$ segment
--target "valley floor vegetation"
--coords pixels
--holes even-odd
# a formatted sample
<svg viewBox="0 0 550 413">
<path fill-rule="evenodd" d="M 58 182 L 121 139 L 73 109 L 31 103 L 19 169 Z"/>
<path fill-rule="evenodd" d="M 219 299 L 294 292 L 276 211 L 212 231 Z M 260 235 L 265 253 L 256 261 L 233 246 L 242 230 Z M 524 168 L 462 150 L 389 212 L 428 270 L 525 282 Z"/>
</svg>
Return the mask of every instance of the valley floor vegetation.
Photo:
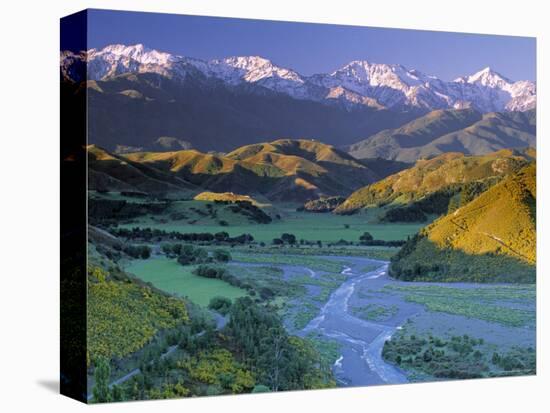
<svg viewBox="0 0 550 413">
<path fill-rule="evenodd" d="M 452 336 L 448 338 L 435 337 L 431 335 L 419 337 L 413 334 L 400 333 L 386 342 L 383 349 L 384 359 L 410 372 L 412 377 L 420 378 L 424 381 L 428 378 L 443 380 L 448 379 L 462 379 L 521 375 L 532 375 L 536 373 L 536 360 L 534 348 L 515 347 L 503 353 L 489 352 L 484 347 L 484 340 L 473 338 L 468 335 L 458 336 Z"/>
<path fill-rule="evenodd" d="M 228 318 L 229 322 L 216 323 L 205 310 L 184 299 L 168 295 L 137 280 L 121 271 L 109 272 L 95 265 L 89 272 L 90 285 L 89 330 L 89 366 L 91 377 L 93 402 L 131 400 L 234 393 L 332 387 L 334 383 L 329 366 L 314 346 L 306 339 L 289 335 L 283 326 L 281 319 L 268 303 L 246 297 L 231 299 L 214 295 L 207 306 Z M 117 375 L 123 378 L 125 372 L 131 377 L 117 384 Z"/>
<path fill-rule="evenodd" d="M 347 343 L 310 328 L 334 292 L 351 277 L 360 277 L 376 287 L 352 289 L 345 315 L 359 320 L 357 325 L 396 330 L 381 348 L 383 361 L 400 370 L 412 381 L 503 376 L 535 373 L 535 352 L 529 336 L 535 327 L 535 269 L 531 259 L 521 259 L 507 248 L 511 242 L 477 226 L 477 210 L 490 210 L 503 217 L 517 210 L 520 224 L 530 231 L 533 214 L 532 169 L 525 169 L 526 160 L 503 154 L 497 173 L 492 169 L 493 155 L 473 160 L 449 155 L 399 171 L 401 175 L 411 174 L 425 186 L 421 195 L 407 189 L 397 193 L 394 175 L 348 197 L 330 196 L 303 202 L 272 202 L 264 197 L 205 191 L 195 196 L 161 197 L 138 191 L 90 190 L 90 207 L 88 289 L 88 394 L 92 402 L 151 399 L 333 387 L 346 382 L 338 366 Z M 515 329 L 525 329 L 517 343 L 496 344 L 494 336 L 477 337 L 480 325 L 467 335 L 444 327 L 446 322 L 462 322 L 488 323 L 505 335 Z M 432 168 L 447 167 L 447 163 L 464 168 L 471 181 L 445 186 L 430 175 Z M 526 244 L 515 238 L 513 248 L 529 249 L 530 235 Z M 519 188 L 522 195 L 509 197 L 510 188 Z M 402 331 L 399 324 L 404 316 L 409 317 Z M 138 153 L 130 162 L 141 162 Z"/>
</svg>

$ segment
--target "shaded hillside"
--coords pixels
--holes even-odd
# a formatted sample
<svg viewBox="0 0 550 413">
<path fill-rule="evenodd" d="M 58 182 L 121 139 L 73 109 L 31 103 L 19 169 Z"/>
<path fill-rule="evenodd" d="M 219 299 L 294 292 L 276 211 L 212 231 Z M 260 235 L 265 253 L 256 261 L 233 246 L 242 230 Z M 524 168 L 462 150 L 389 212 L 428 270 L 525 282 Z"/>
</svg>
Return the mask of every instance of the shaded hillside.
<svg viewBox="0 0 550 413">
<path fill-rule="evenodd" d="M 316 198 L 321 195 L 333 195 L 348 194 L 362 185 L 376 181 L 378 177 L 370 169 L 347 154 L 332 147 L 315 141 L 285 139 L 272 142 L 241 147 L 226 155 L 205 154 L 194 150 L 156 153 L 144 152 L 128 154 L 124 156 L 132 162 L 147 166 L 166 174 L 171 174 L 206 189 L 216 192 L 231 192 L 247 195 L 262 194 L 271 200 L 300 201 Z"/>
<path fill-rule="evenodd" d="M 195 186 L 176 176 L 164 173 L 158 170 L 139 163 L 132 162 L 124 158 L 110 153 L 99 147 L 91 144 L 87 149 L 88 153 L 88 189 L 102 191 L 136 191 L 151 194 L 162 194 L 173 193 L 171 194 L 186 193 L 195 190 Z"/>
<path fill-rule="evenodd" d="M 532 163 L 516 173 L 505 178 L 466 205 L 443 217 L 426 227 L 416 236 L 405 245 L 392 261 L 391 274 L 398 278 L 406 280 L 438 280 L 455 281 L 466 280 L 486 282 L 497 281 L 534 282 L 535 276 L 536 248 L 536 165 Z"/>
<path fill-rule="evenodd" d="M 357 158 L 371 158 L 378 157 L 407 162 L 413 162 L 418 159 L 427 158 L 451 151 L 477 155 L 484 154 L 507 148 L 521 148 L 536 145 L 536 114 L 535 110 L 524 112 L 489 113 L 483 115 L 471 109 L 439 110 L 431 112 L 398 128 L 385 130 L 349 147 L 350 154 Z"/>
<path fill-rule="evenodd" d="M 380 158 L 365 158 L 361 159 L 358 159 L 358 161 L 366 165 L 375 173 L 381 178 L 384 178 L 399 172 L 405 169 L 412 167 L 415 163 L 410 163 L 391 160 Z"/>
<path fill-rule="evenodd" d="M 159 150 L 158 139 L 164 137 L 170 137 L 172 147 L 180 141 L 202 151 L 225 151 L 242 145 L 269 140 L 282 136 L 315 138 L 336 145 L 350 144 L 365 136 L 369 136 L 384 129 L 397 127 L 424 112 L 401 112 L 362 106 L 349 110 L 339 105 L 329 105 L 319 102 L 295 99 L 289 96 L 256 86 L 252 94 L 248 85 L 228 87 L 216 82 L 206 80 L 199 74 L 191 75 L 182 83 L 157 74 L 144 73 L 122 75 L 99 81 L 91 81 L 87 84 L 89 116 L 89 142 L 113 151 L 119 147 L 125 152 Z"/>
<path fill-rule="evenodd" d="M 450 189 L 446 194 L 448 202 L 455 192 L 461 190 L 463 185 L 474 182 L 482 182 L 490 178 L 499 177 L 518 170 L 528 162 L 521 152 L 509 150 L 505 150 L 482 156 L 467 156 L 461 153 L 447 153 L 428 160 L 419 160 L 413 167 L 404 170 L 375 183 L 360 189 L 353 193 L 334 212 L 340 214 L 352 214 L 363 208 L 376 207 L 390 204 L 400 206 L 419 201 L 433 194 Z"/>
</svg>

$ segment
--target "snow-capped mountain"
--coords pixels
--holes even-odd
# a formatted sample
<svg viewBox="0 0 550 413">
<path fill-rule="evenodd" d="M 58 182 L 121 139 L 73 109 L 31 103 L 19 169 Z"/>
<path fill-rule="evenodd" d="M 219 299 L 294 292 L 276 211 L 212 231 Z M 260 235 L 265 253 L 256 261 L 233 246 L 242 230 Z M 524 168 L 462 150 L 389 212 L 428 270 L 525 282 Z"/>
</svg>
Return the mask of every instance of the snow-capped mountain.
<svg viewBox="0 0 550 413">
<path fill-rule="evenodd" d="M 536 106 L 536 87 L 533 82 L 525 81 L 520 81 L 514 82 L 494 71 L 489 66 L 470 76 L 466 76 L 458 78 L 454 82 L 462 85 L 469 93 L 465 98 L 467 99 L 474 96 L 482 96 L 487 106 L 486 111 L 503 109 L 513 111 L 524 111 L 532 108 Z"/>
<path fill-rule="evenodd" d="M 61 53 L 61 70 L 63 76 L 78 81 L 78 65 L 88 62 L 88 80 L 103 80 L 126 73 L 155 73 L 183 81 L 189 76 L 201 76 L 205 79 L 223 83 L 229 87 L 237 87 L 241 85 L 251 85 L 285 94 L 297 99 L 310 100 L 331 104 L 339 104 L 350 110 L 359 106 L 395 109 L 419 108 L 426 110 L 472 107 L 482 112 L 503 111 L 525 111 L 536 107 L 536 84 L 530 81 L 511 81 L 488 67 L 472 75 L 460 77 L 452 81 L 445 81 L 399 65 L 373 63 L 366 61 L 353 61 L 332 73 L 304 76 L 291 69 L 278 66 L 269 60 L 258 56 L 240 56 L 206 61 L 167 53 L 147 48 L 140 44 L 130 46 L 115 44 L 99 50 L 93 49 L 76 54 L 65 51 Z"/>
<path fill-rule="evenodd" d="M 203 71 L 206 75 L 220 79 L 230 85 L 235 86 L 244 82 L 258 85 L 277 92 L 286 94 L 299 99 L 317 99 L 318 95 L 321 91 L 319 90 L 298 73 L 290 69 L 280 67 L 273 64 L 270 60 L 257 56 L 240 56 L 221 59 L 212 60 L 207 63 L 207 69 Z"/>
</svg>

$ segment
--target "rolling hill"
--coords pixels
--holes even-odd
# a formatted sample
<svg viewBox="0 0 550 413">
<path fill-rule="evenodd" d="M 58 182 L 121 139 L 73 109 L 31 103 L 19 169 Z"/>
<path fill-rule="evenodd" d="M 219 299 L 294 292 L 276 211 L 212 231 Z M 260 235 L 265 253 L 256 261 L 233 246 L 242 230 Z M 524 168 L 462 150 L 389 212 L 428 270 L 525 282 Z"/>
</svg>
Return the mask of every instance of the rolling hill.
<svg viewBox="0 0 550 413">
<path fill-rule="evenodd" d="M 486 282 L 497 281 L 534 282 L 535 276 L 536 248 L 536 164 L 532 162 L 517 172 L 508 176 L 467 204 L 433 222 L 407 243 L 392 261 L 391 274 L 396 277 L 407 280 L 431 280 L 462 281 L 466 280 Z"/>
<path fill-rule="evenodd" d="M 213 192 L 232 192 L 236 194 L 249 195 L 260 194 L 273 201 L 292 201 L 301 202 L 324 195 L 348 195 L 356 189 L 380 178 L 368 166 L 336 148 L 316 141 L 282 139 L 273 142 L 249 145 L 237 149 L 225 155 L 205 153 L 194 150 L 188 150 L 168 152 L 141 152 L 125 154 L 124 158 L 132 165 L 139 165 L 165 175 Z"/>
<path fill-rule="evenodd" d="M 400 127 L 379 132 L 362 141 L 355 143 L 348 148 L 349 153 L 358 159 L 378 157 L 406 162 L 413 162 L 419 159 L 432 157 L 447 152 L 459 152 L 478 155 L 485 154 L 507 148 L 521 148 L 536 145 L 536 113 L 534 109 L 524 112 L 516 112 L 490 113 L 482 114 L 472 109 L 462 109 L 458 110 L 435 110 Z"/>
<path fill-rule="evenodd" d="M 429 160 L 419 160 L 413 167 L 401 171 L 377 182 L 357 190 L 346 199 L 334 212 L 338 214 L 353 214 L 364 208 L 383 206 L 388 205 L 401 206 L 420 201 L 436 193 L 450 189 L 446 194 L 448 202 L 456 190 L 462 190 L 463 185 L 476 182 L 480 186 L 484 182 L 490 185 L 503 176 L 516 171 L 527 164 L 527 156 L 523 152 L 514 150 L 504 150 L 481 156 L 469 156 L 456 152 L 446 153 Z M 431 203 L 436 201 L 432 198 Z"/>
<path fill-rule="evenodd" d="M 164 173 L 156 169 L 150 167 L 121 157 L 110 153 L 94 144 L 87 147 L 88 157 L 88 189 L 100 191 L 133 191 L 151 194 L 164 194 L 168 193 L 177 194 L 184 194 L 197 190 L 194 185 L 176 176 Z"/>
</svg>

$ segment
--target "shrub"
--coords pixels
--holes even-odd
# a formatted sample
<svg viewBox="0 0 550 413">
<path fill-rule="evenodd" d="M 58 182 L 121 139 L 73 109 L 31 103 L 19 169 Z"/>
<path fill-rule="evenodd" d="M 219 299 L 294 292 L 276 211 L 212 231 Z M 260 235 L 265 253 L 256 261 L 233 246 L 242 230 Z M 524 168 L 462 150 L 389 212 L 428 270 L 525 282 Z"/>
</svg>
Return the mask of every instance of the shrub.
<svg viewBox="0 0 550 413">
<path fill-rule="evenodd" d="M 372 235 L 368 232 L 364 232 L 359 238 L 360 241 L 372 241 L 374 239 Z"/>
<path fill-rule="evenodd" d="M 205 265 L 201 265 L 193 272 L 197 275 L 202 277 L 223 279 L 228 277 L 227 276 L 229 275 L 225 269 L 220 267 L 216 267 Z"/>
<path fill-rule="evenodd" d="M 296 242 L 296 238 L 294 234 L 287 233 L 283 233 L 281 237 L 281 240 L 285 243 L 289 243 L 287 244 L 294 245 Z"/>
<path fill-rule="evenodd" d="M 181 252 L 178 258 L 178 262 L 182 265 L 200 264 L 203 263 L 210 262 L 210 259 L 206 250 L 199 247 L 195 247 L 191 245 L 185 245 L 181 248 Z"/>
<path fill-rule="evenodd" d="M 229 252 L 225 250 L 219 249 L 213 251 L 213 259 L 219 262 L 225 262 L 223 263 L 229 262 L 232 258 Z"/>
<path fill-rule="evenodd" d="M 140 246 L 134 245 L 129 245 L 124 248 L 123 251 L 130 256 L 137 259 L 147 259 L 150 257 L 151 253 L 151 248 L 148 246 L 144 245 Z"/>
<path fill-rule="evenodd" d="M 231 307 L 232 304 L 231 300 L 225 297 L 219 296 L 218 296 L 211 298 L 208 308 L 216 311 L 223 315 L 226 315 L 229 311 Z"/>
</svg>

